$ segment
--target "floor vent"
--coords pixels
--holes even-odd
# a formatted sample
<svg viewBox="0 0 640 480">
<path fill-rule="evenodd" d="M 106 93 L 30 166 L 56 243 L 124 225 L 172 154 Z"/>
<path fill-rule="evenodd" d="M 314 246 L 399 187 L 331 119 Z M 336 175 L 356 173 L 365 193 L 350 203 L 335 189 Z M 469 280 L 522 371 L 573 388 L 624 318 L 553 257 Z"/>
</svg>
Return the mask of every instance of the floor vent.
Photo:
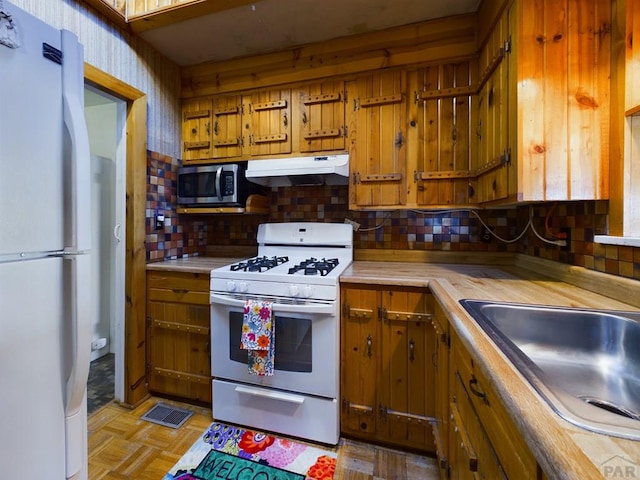
<svg viewBox="0 0 640 480">
<path fill-rule="evenodd" d="M 158 403 L 141 417 L 143 420 L 177 429 L 184 424 L 189 417 L 194 413 L 190 411 L 160 403 Z"/>
</svg>

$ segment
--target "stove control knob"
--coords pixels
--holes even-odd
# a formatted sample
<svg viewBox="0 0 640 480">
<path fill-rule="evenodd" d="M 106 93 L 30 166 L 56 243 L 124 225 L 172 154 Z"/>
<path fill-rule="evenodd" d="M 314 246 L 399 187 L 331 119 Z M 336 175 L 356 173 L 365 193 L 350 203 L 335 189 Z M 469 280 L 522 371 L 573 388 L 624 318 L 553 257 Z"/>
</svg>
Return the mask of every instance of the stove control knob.
<svg viewBox="0 0 640 480">
<path fill-rule="evenodd" d="M 249 289 L 248 283 L 243 281 L 238 283 L 238 291 L 241 293 L 247 293 Z"/>
<path fill-rule="evenodd" d="M 289 291 L 289 295 L 293 297 L 298 297 L 300 293 L 299 286 L 297 285 L 289 285 L 288 289 Z"/>
<path fill-rule="evenodd" d="M 228 292 L 232 292 L 236 291 L 237 286 L 235 281 L 229 280 L 226 284 L 227 290 Z"/>
<path fill-rule="evenodd" d="M 305 285 L 301 287 L 301 293 L 302 297 L 306 298 L 310 298 L 312 296 L 313 292 L 313 287 L 310 285 Z"/>
</svg>

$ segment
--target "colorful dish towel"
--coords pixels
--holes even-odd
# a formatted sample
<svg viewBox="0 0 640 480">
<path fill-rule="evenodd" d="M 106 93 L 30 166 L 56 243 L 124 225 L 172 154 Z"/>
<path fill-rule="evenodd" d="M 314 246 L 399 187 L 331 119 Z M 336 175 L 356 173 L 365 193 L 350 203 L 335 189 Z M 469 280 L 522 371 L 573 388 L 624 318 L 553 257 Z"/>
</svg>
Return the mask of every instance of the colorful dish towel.
<svg viewBox="0 0 640 480">
<path fill-rule="evenodd" d="M 240 345 L 240 348 L 248 350 L 248 366 L 250 374 L 261 376 L 272 376 L 274 372 L 275 348 L 275 326 L 272 313 L 272 302 L 266 301 L 262 301 L 246 300 L 244 308 L 243 322 Z"/>
</svg>

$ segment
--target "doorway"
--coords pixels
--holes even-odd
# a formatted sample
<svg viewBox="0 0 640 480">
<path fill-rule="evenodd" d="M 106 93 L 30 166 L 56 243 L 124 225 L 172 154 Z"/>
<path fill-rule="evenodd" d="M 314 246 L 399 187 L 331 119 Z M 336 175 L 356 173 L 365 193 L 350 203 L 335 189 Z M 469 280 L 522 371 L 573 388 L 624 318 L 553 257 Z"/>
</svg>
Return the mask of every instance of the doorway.
<svg viewBox="0 0 640 480">
<path fill-rule="evenodd" d="M 142 402 L 148 395 L 145 379 L 146 365 L 145 351 L 146 291 L 146 241 L 145 223 L 146 219 L 147 155 L 147 99 L 146 94 L 89 64 L 84 63 L 85 85 L 91 85 L 126 102 L 126 216 L 122 237 L 125 244 L 124 323 L 123 332 L 116 333 L 120 342 L 116 342 L 115 371 L 115 401 L 133 406 Z"/>
<path fill-rule="evenodd" d="M 124 239 L 126 179 L 126 102 L 90 85 L 85 85 L 85 116 L 88 128 L 91 158 L 92 247 L 91 251 L 92 271 L 92 290 L 94 301 L 92 308 L 91 366 L 89 380 L 88 407 L 91 412 L 113 399 L 122 400 L 116 393 L 116 378 L 123 378 L 116 370 L 122 365 L 125 309 L 124 302 L 125 246 Z"/>
</svg>

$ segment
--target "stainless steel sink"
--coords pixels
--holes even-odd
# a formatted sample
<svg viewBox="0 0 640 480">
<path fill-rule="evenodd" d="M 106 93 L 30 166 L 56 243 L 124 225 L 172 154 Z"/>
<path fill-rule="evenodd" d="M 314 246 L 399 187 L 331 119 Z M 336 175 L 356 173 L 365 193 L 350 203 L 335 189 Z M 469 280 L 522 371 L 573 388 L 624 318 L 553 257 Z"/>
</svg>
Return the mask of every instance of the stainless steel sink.
<svg viewBox="0 0 640 480">
<path fill-rule="evenodd" d="M 530 383 L 559 415 L 583 429 L 640 441 L 640 312 L 592 310 L 470 300 L 460 300 L 462 305 Z"/>
</svg>

